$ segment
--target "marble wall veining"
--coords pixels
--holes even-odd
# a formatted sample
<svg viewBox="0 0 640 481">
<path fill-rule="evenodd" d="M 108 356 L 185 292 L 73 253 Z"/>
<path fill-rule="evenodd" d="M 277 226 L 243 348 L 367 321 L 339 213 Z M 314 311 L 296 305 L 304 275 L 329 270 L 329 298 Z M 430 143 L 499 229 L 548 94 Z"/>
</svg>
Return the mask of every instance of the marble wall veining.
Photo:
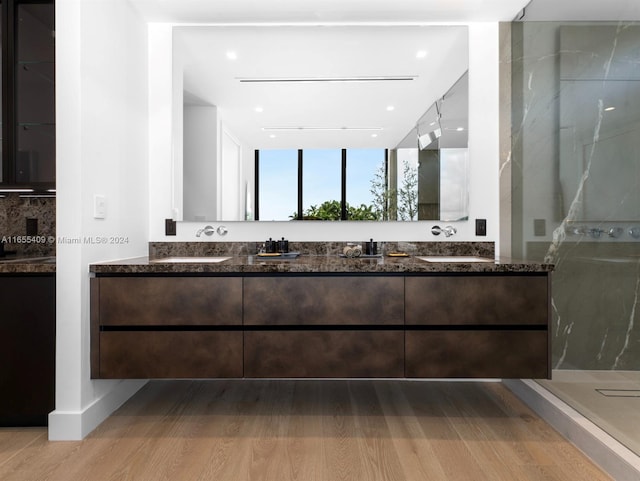
<svg viewBox="0 0 640 481">
<path fill-rule="evenodd" d="M 604 23 L 518 22 L 511 24 L 511 153 L 511 248 L 513 256 L 555 264 L 552 307 L 553 317 L 552 366 L 559 369 L 640 370 L 640 25 L 629 23 Z"/>
<path fill-rule="evenodd" d="M 17 193 L 4 194 L 0 199 L 0 241 L 6 257 L 13 256 L 54 256 L 56 252 L 56 197 L 33 197 L 21 196 Z M 37 236 L 27 236 L 27 219 L 37 219 Z"/>
</svg>

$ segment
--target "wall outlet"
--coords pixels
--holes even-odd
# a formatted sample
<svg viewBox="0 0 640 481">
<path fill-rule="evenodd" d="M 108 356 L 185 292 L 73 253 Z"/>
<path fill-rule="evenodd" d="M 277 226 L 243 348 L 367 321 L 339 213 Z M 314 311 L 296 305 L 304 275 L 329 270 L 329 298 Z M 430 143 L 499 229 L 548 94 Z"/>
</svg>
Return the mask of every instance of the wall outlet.
<svg viewBox="0 0 640 481">
<path fill-rule="evenodd" d="M 475 232 L 476 236 L 486 236 L 487 234 L 486 219 L 476 219 L 475 222 Z"/>
<path fill-rule="evenodd" d="M 38 219 L 36 218 L 26 218 L 26 236 L 37 236 L 38 234 Z"/>
<path fill-rule="evenodd" d="M 546 223 L 545 219 L 534 219 L 534 236 L 546 236 Z"/>
<path fill-rule="evenodd" d="M 170 236 L 175 236 L 177 233 L 177 223 L 175 220 L 171 219 L 165 219 L 165 235 Z"/>
</svg>

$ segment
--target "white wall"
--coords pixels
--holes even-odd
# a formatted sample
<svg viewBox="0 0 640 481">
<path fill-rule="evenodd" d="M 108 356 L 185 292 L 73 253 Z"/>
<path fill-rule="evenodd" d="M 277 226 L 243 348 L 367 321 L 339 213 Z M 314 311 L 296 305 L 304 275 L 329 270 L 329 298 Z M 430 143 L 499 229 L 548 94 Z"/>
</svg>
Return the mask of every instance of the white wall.
<svg viewBox="0 0 640 481">
<path fill-rule="evenodd" d="M 498 22 L 469 24 L 470 106 L 469 131 L 470 167 L 470 221 L 455 223 L 458 230 L 455 241 L 498 241 L 498 162 L 499 156 L 498 133 L 498 88 Z M 150 54 L 149 69 L 155 73 L 149 78 L 150 90 L 149 100 L 154 113 L 150 121 L 149 138 L 151 155 L 150 166 L 154 181 L 150 195 L 149 235 L 151 241 L 197 241 L 195 233 L 204 223 L 183 222 L 178 224 L 177 236 L 164 236 L 164 219 L 172 216 L 172 161 L 170 141 L 172 135 L 171 124 L 164 116 L 171 111 L 173 87 L 164 72 L 171 71 L 171 28 L 169 24 L 152 24 L 149 33 Z M 386 241 L 405 240 L 443 240 L 430 234 L 430 227 L 440 222 L 423 221 L 411 223 L 359 222 L 324 222 L 320 224 L 299 222 L 224 222 L 230 233 L 225 237 L 206 240 L 253 241 L 282 236 L 298 241 L 349 241 L 364 236 Z M 475 218 L 487 218 L 487 237 L 475 237 Z"/>
<path fill-rule="evenodd" d="M 56 407 L 49 417 L 49 439 L 80 439 L 86 435 L 142 385 L 140 381 L 94 381 L 90 380 L 89 263 L 97 261 L 146 255 L 148 236 L 145 220 L 148 216 L 148 179 L 146 28 L 125 0 L 58 0 L 56 4 L 57 162 L 57 322 L 56 345 Z M 93 219 L 93 197 L 97 194 L 106 196 L 107 208 L 105 219 Z"/>
<path fill-rule="evenodd" d="M 217 110 L 216 106 L 184 105 L 183 116 L 184 131 L 183 142 L 183 166 L 182 219 L 192 221 L 202 219 L 213 219 L 217 218 L 218 205 L 217 204 L 216 187 L 218 183 L 217 160 L 218 141 L 217 134 L 218 129 Z M 180 203 L 180 199 L 176 197 L 176 203 Z"/>
</svg>

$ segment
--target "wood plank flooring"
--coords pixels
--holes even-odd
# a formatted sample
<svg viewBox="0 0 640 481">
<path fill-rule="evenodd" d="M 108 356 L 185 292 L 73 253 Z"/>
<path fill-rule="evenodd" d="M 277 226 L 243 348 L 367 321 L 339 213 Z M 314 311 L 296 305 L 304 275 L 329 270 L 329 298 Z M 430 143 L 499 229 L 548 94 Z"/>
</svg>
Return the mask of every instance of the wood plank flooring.
<svg viewBox="0 0 640 481">
<path fill-rule="evenodd" d="M 288 381 L 219 380 L 213 381 L 151 381 L 82 442 L 48 442 L 45 429 L 0 428 L 0 481 L 104 481 L 127 480 L 303 481 L 506 480 L 586 480 L 595 481 L 611 479 L 499 383 L 380 381 Z"/>
</svg>

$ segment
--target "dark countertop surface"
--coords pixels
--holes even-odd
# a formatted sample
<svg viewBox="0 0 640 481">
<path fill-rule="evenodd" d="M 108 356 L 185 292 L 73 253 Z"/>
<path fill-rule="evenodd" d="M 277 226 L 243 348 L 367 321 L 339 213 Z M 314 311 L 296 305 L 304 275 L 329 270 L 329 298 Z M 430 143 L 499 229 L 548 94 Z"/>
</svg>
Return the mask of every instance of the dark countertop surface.
<svg viewBox="0 0 640 481">
<path fill-rule="evenodd" d="M 272 258 L 267 259 L 252 255 L 246 256 L 232 256 L 227 260 L 219 263 L 199 262 L 162 262 L 158 259 L 151 260 L 147 257 L 141 257 L 96 263 L 90 264 L 90 272 L 97 274 L 169 274 L 214 273 L 236 274 L 253 273 L 393 273 L 488 272 L 506 273 L 529 272 L 549 272 L 553 270 L 553 265 L 533 262 L 508 259 L 499 259 L 488 262 L 428 262 L 413 256 L 403 257 L 346 258 L 335 255 L 302 255 L 293 259 Z"/>
<path fill-rule="evenodd" d="M 0 274 L 29 274 L 52 273 L 56 272 L 56 256 L 24 256 L 18 257 L 12 256 L 0 257 Z"/>
</svg>

